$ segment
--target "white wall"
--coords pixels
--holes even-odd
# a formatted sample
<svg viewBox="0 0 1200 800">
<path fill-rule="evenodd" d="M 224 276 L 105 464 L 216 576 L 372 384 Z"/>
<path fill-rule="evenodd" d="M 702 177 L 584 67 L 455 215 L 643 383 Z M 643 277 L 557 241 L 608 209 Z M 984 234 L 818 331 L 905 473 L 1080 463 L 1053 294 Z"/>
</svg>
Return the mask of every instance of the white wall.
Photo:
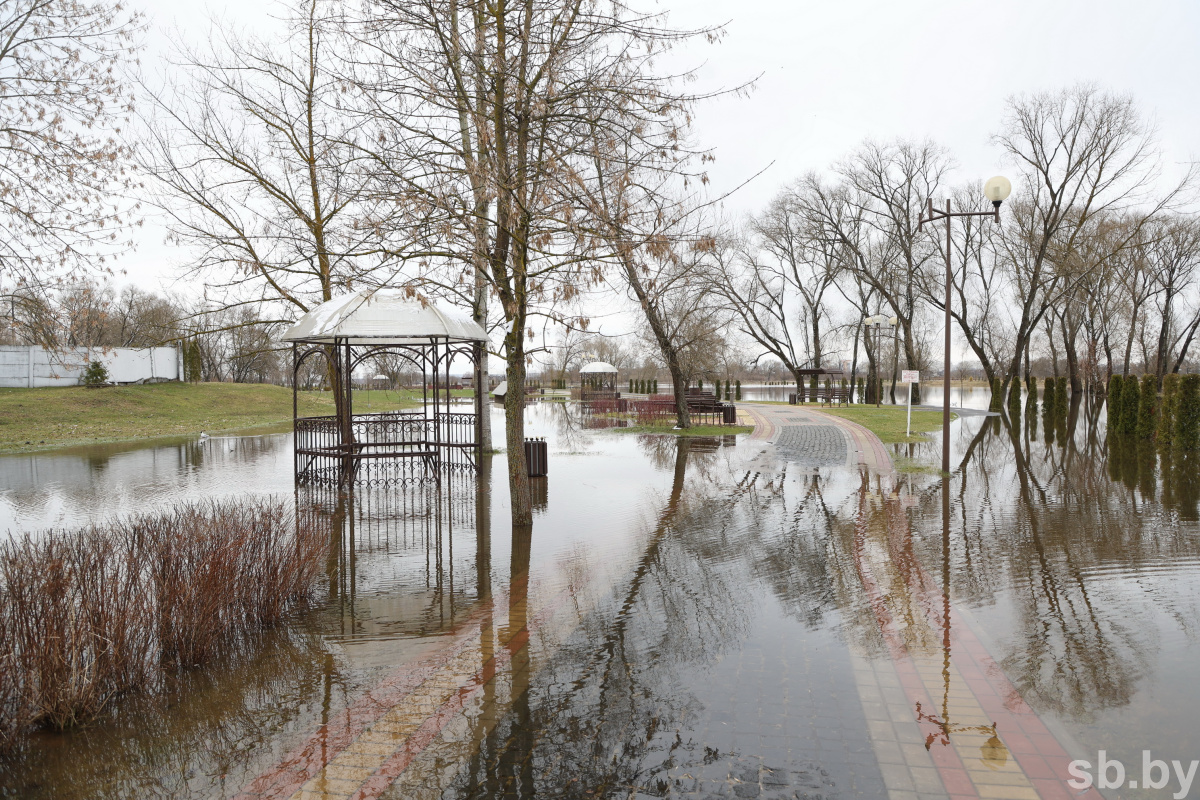
<svg viewBox="0 0 1200 800">
<path fill-rule="evenodd" d="M 0 388 L 29 388 L 78 385 L 87 366 L 92 360 L 100 361 L 108 368 L 110 382 L 133 383 L 160 380 L 180 380 L 182 376 L 181 355 L 175 347 L 137 348 L 67 348 L 51 351 L 38 346 L 0 346 Z"/>
</svg>

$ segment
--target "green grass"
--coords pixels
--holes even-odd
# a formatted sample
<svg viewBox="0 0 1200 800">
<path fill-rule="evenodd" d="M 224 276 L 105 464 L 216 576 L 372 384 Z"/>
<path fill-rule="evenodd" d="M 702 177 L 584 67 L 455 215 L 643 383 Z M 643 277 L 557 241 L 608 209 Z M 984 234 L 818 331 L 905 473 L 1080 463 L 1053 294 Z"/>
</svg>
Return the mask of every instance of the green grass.
<svg viewBox="0 0 1200 800">
<path fill-rule="evenodd" d="M 896 471 L 902 473 L 940 475 L 941 471 L 939 467 L 924 463 L 917 460 L 906 457 L 893 454 L 891 458 Z"/>
<path fill-rule="evenodd" d="M 664 434 L 688 437 L 693 436 L 714 436 L 750 433 L 754 430 L 753 426 L 735 425 L 699 425 L 686 429 L 676 429 L 674 421 L 666 423 L 651 425 L 640 425 L 622 428 L 611 428 L 612 431 L 622 433 L 645 433 Z"/>
<path fill-rule="evenodd" d="M 262 384 L 186 383 L 165 383 L 88 389 L 81 387 L 24 389 L 0 389 L 0 452 L 23 452 L 96 443 L 147 439 L 290 424 L 292 413 L 292 393 L 289 388 Z M 355 391 L 355 411 L 382 411 L 419 405 L 420 391 L 370 391 L 370 407 L 366 391 Z M 303 392 L 300 396 L 300 414 L 306 416 L 333 414 L 334 402 L 331 393 Z M 471 395 L 470 389 L 454 392 L 455 396 Z"/>
<path fill-rule="evenodd" d="M 907 408 L 903 406 L 883 406 L 878 408 L 868 405 L 855 405 L 850 407 L 834 408 L 814 408 L 824 413 L 836 416 L 856 422 L 874 433 L 884 443 L 903 443 L 925 441 L 929 438 L 919 432 L 939 430 L 942 423 L 942 413 L 937 411 L 913 409 L 912 414 L 912 436 L 905 436 Z M 958 417 L 952 413 L 952 419 Z"/>
</svg>

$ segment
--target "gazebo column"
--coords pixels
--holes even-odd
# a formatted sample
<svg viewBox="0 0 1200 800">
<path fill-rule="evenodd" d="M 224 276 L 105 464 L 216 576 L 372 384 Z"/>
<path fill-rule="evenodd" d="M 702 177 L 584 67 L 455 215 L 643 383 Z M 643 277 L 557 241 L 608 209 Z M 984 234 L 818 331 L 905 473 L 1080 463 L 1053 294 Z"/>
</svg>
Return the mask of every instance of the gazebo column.
<svg viewBox="0 0 1200 800">
<path fill-rule="evenodd" d="M 341 482 L 344 487 L 348 487 L 353 478 L 355 462 L 353 443 L 353 414 L 352 393 L 353 389 L 352 374 L 352 361 L 351 346 L 347 339 L 345 344 L 339 349 L 338 356 L 341 363 L 340 368 L 343 396 L 340 424 L 343 459 L 342 458 Z"/>
<path fill-rule="evenodd" d="M 297 451 L 300 447 L 300 437 L 297 424 L 298 414 L 298 374 L 299 370 L 298 345 L 295 341 L 291 343 L 292 362 L 293 408 L 293 475 L 298 477 L 300 473 L 300 455 Z"/>
<path fill-rule="evenodd" d="M 475 388 L 474 389 L 475 429 L 474 433 L 477 458 L 482 456 L 484 445 L 484 426 L 490 421 L 484 419 L 484 398 L 488 395 L 487 376 L 482 367 L 484 360 L 484 348 L 482 343 L 476 341 L 472 347 L 472 352 Z"/>
</svg>

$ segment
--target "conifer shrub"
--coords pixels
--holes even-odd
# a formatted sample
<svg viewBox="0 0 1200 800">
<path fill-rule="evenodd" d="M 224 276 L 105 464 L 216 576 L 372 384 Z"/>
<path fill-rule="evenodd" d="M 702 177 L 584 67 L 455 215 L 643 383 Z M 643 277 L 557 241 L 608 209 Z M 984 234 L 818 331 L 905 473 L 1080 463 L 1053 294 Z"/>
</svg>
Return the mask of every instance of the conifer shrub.
<svg viewBox="0 0 1200 800">
<path fill-rule="evenodd" d="M 1141 381 L 1139 410 L 1136 433 L 1139 439 L 1148 440 L 1153 440 L 1157 429 L 1158 405 L 1157 377 L 1152 375 L 1144 375 Z"/>
<path fill-rule="evenodd" d="M 1123 397 L 1123 375 L 1115 374 L 1110 377 L 1108 386 L 1106 407 L 1107 419 L 1107 428 L 1110 433 L 1119 433 L 1120 421 L 1122 417 L 1121 404 Z"/>
<path fill-rule="evenodd" d="M 1157 441 L 1160 446 L 1170 448 L 1173 444 L 1180 377 L 1177 373 L 1164 376 L 1160 413 L 1158 422 Z"/>
<path fill-rule="evenodd" d="M 91 361 L 83 374 L 82 379 L 85 386 L 92 387 L 104 386 L 108 383 L 109 377 L 108 371 L 104 364 L 98 361 Z"/>
<path fill-rule="evenodd" d="M 1140 401 L 1140 390 L 1136 376 L 1128 376 L 1123 384 L 1121 410 L 1120 433 L 1127 435 L 1136 434 Z"/>
<path fill-rule="evenodd" d="M 1180 376 L 1178 391 L 1175 403 L 1175 428 L 1173 440 L 1174 447 L 1180 450 L 1193 450 L 1200 446 L 1200 374 L 1190 374 Z"/>
</svg>

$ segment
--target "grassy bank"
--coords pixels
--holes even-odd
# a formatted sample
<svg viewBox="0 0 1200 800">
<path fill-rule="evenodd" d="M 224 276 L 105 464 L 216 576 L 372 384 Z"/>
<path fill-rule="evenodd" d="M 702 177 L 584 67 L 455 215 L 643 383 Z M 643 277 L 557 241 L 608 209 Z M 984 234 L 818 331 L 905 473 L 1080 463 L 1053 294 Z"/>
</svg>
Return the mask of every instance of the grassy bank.
<svg viewBox="0 0 1200 800">
<path fill-rule="evenodd" d="M 912 414 L 912 436 L 905 436 L 907 411 L 906 406 L 883 406 L 855 405 L 850 407 L 836 408 L 820 408 L 816 410 L 856 422 L 874 433 L 884 443 L 899 443 L 923 441 L 927 439 L 921 432 L 939 430 L 942 423 L 942 415 L 940 411 L 921 410 L 913 409 Z M 952 413 L 952 419 L 958 417 Z"/>
<path fill-rule="evenodd" d="M 286 387 L 258 384 L 201 383 L 164 383 L 160 384 L 89 389 L 82 387 L 28 389 L 0 389 L 0 452 L 20 452 L 97 443 L 192 435 L 291 423 L 293 393 Z M 420 393 L 408 391 L 355 391 L 355 411 L 378 411 L 409 407 L 420 402 Z M 300 395 L 301 415 L 333 414 L 334 402 L 331 393 L 305 392 Z"/>
</svg>

